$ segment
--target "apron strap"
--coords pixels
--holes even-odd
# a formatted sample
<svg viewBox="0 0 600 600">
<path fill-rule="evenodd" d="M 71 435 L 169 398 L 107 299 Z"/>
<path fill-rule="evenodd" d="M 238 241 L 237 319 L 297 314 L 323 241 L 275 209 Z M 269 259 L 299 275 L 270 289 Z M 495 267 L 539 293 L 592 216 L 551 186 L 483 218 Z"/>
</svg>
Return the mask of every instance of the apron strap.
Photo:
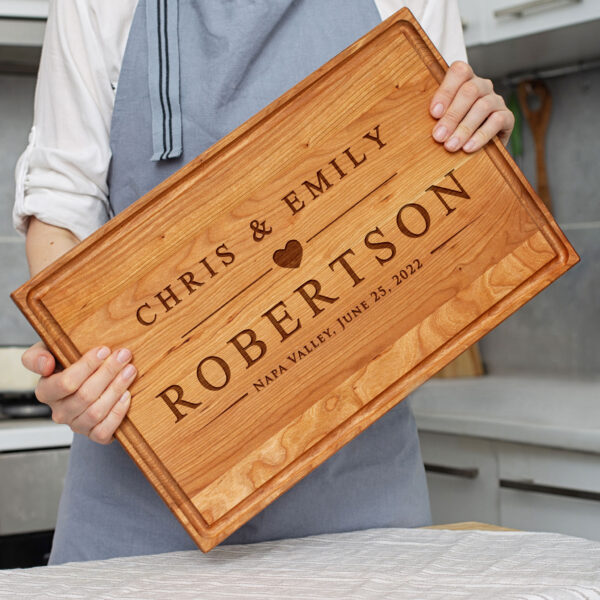
<svg viewBox="0 0 600 600">
<path fill-rule="evenodd" d="M 156 161 L 179 157 L 182 152 L 182 130 L 180 101 L 178 19 L 178 0 L 146 0 L 146 14 L 148 49 L 148 80 L 152 117 L 152 128 L 153 150 L 152 161 Z"/>
</svg>

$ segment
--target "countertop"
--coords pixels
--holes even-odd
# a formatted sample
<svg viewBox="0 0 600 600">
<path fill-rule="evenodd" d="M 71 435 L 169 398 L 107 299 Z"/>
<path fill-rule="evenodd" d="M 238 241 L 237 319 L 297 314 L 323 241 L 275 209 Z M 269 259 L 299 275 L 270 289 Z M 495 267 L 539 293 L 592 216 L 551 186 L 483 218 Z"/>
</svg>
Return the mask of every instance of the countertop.
<svg viewBox="0 0 600 600">
<path fill-rule="evenodd" d="M 73 435 L 70 429 L 65 425 L 56 424 L 50 419 L 41 419 L 12 419 L 0 420 L 0 452 L 49 448 L 66 447 L 70 446 Z"/>
<path fill-rule="evenodd" d="M 452 379 L 431 379 L 410 395 L 412 408 L 420 431 L 438 432 L 569 449 L 600 454 L 600 380 L 586 381 L 560 378 L 521 376 L 484 376 L 483 377 Z M 36 419 L 0 420 L 0 452 L 70 446 L 73 434 L 67 426 L 54 424 L 50 419 Z"/>
<path fill-rule="evenodd" d="M 524 376 L 488 376 L 454 379 L 431 379 L 411 394 L 411 405 L 420 431 L 426 431 L 462 435 L 575 450 L 600 454 L 600 379 L 584 381 L 576 379 Z"/>
</svg>

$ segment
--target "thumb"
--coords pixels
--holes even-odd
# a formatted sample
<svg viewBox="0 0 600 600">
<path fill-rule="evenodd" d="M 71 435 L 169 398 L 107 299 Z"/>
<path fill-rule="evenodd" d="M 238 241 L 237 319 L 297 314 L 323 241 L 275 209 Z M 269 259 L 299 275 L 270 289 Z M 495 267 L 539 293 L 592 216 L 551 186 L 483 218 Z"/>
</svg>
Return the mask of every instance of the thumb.
<svg viewBox="0 0 600 600">
<path fill-rule="evenodd" d="M 46 377 L 50 375 L 54 372 L 56 364 L 54 356 L 50 353 L 44 343 L 40 341 L 33 345 L 24 352 L 22 356 L 22 364 L 29 370 L 42 376 Z"/>
</svg>

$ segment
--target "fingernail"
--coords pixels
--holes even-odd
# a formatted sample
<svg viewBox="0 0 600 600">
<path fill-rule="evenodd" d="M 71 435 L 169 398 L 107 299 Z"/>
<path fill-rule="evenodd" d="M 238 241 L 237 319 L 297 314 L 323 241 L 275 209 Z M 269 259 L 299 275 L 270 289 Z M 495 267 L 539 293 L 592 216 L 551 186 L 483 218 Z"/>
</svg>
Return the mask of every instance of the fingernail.
<svg viewBox="0 0 600 600">
<path fill-rule="evenodd" d="M 44 357 L 40 357 L 38 360 L 38 369 L 40 372 L 44 371 L 47 359 Z"/>
<path fill-rule="evenodd" d="M 103 360 L 107 358 L 110 354 L 110 350 L 108 347 L 104 346 L 105 347 L 100 348 L 97 354 L 98 359 Z"/>
<path fill-rule="evenodd" d="M 460 143 L 458 138 L 456 137 L 452 137 L 447 143 L 446 145 L 447 149 L 452 151 L 458 149 Z"/>
<path fill-rule="evenodd" d="M 135 367 L 132 365 L 128 365 L 128 366 L 124 368 L 122 372 L 122 376 L 124 379 L 128 379 L 134 375 L 136 371 Z"/>
<path fill-rule="evenodd" d="M 445 138 L 448 132 L 447 128 L 445 126 L 441 125 L 434 130 L 433 135 L 434 139 L 439 142 L 442 142 Z"/>
<path fill-rule="evenodd" d="M 474 149 L 476 145 L 476 142 L 473 140 L 469 140 L 463 147 L 464 150 L 468 152 Z"/>
<path fill-rule="evenodd" d="M 120 403 L 125 404 L 129 402 L 131 396 L 129 391 L 127 389 L 120 398 L 119 401 Z"/>
<path fill-rule="evenodd" d="M 122 363 L 125 363 L 129 361 L 131 357 L 131 353 L 127 348 L 126 350 L 125 348 L 120 350 L 117 356 L 117 360 Z"/>
<path fill-rule="evenodd" d="M 432 109 L 432 115 L 436 118 L 437 118 L 441 117 L 444 111 L 444 107 L 441 103 L 437 103 Z"/>
</svg>

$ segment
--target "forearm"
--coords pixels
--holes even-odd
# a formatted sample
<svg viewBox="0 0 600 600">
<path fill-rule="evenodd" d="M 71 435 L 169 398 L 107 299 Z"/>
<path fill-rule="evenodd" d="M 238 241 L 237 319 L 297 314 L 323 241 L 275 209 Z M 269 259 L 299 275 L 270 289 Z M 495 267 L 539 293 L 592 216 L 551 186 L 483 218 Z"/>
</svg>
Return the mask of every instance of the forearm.
<svg viewBox="0 0 600 600">
<path fill-rule="evenodd" d="M 47 224 L 31 216 L 27 232 L 26 241 L 26 252 L 31 276 L 35 275 L 59 257 L 78 244 L 79 240 L 75 235 L 68 230 L 57 226 Z"/>
<path fill-rule="evenodd" d="M 51 407 L 53 421 L 67 425 L 76 433 L 88 436 L 90 440 L 104 444 L 110 443 L 116 430 L 129 410 L 131 395 L 128 389 L 138 373 L 132 363 L 132 353 L 128 349 L 116 347 L 111 351 L 108 347 L 100 345 L 100 338 L 98 344 L 89 350 L 75 362 L 64 369 L 55 370 L 56 359 L 40 341 L 25 351 L 22 358 L 23 365 L 29 370 L 42 376 L 36 387 L 35 394 L 39 401 Z M 27 230 L 26 249 L 31 275 L 35 275 L 52 262 L 79 243 L 79 239 L 67 229 L 50 225 L 31 217 Z"/>
</svg>

